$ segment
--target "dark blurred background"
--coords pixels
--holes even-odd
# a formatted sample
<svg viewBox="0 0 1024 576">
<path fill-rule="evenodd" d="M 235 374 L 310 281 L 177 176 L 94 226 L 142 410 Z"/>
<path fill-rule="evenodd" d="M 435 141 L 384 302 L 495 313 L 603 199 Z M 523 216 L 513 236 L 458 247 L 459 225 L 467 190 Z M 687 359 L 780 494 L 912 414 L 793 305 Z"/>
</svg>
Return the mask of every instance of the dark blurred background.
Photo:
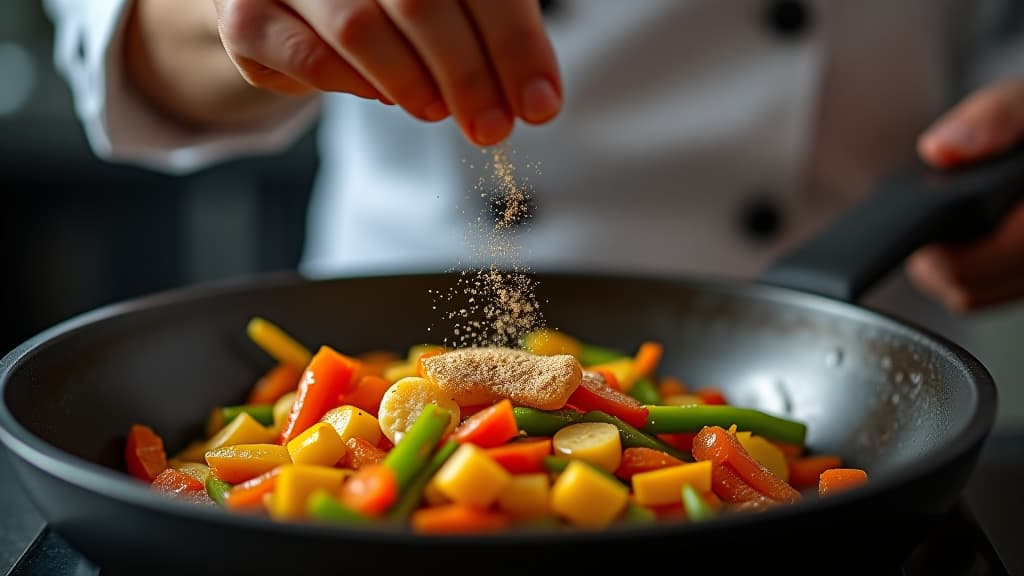
<svg viewBox="0 0 1024 576">
<path fill-rule="evenodd" d="M 100 305 L 177 286 L 294 267 L 300 256 L 308 196 L 317 164 L 314 133 L 308 134 L 282 155 L 231 162 L 180 179 L 141 169 L 104 163 L 93 156 L 74 112 L 68 87 L 52 66 L 51 27 L 38 0 L 4 0 L 0 5 L 0 184 L 5 204 L 0 240 L 6 255 L 0 297 L 5 304 L 0 330 L 0 347 L 5 353 L 29 336 L 65 318 Z"/>
</svg>

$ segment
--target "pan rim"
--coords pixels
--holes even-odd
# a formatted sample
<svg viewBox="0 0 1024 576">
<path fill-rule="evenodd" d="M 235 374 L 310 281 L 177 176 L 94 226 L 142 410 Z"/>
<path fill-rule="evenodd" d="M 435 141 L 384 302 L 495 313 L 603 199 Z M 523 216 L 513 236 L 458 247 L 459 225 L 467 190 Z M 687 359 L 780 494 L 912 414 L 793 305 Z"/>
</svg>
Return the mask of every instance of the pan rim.
<svg viewBox="0 0 1024 576">
<path fill-rule="evenodd" d="M 535 532 L 514 530 L 485 535 L 414 535 L 426 543 L 467 545 L 536 542 L 570 542 L 580 539 L 610 538 L 615 539 L 715 532 L 753 524 L 766 525 L 809 513 L 819 516 L 907 486 L 915 479 L 937 472 L 981 444 L 991 431 L 996 415 L 997 391 L 993 376 L 973 354 L 944 336 L 911 321 L 829 297 L 790 288 L 736 278 L 702 277 L 643 272 L 587 270 L 579 271 L 537 272 L 537 278 L 603 278 L 684 287 L 698 292 L 735 296 L 749 300 L 790 304 L 806 310 L 855 321 L 868 321 L 922 340 L 963 367 L 973 385 L 974 407 L 963 428 L 927 454 L 928 458 L 917 457 L 875 481 L 853 491 L 821 499 L 814 498 L 752 514 L 722 516 L 709 523 L 661 522 L 650 525 L 613 526 L 597 531 L 577 529 Z M 20 424 L 7 406 L 6 389 L 11 375 L 21 365 L 64 338 L 114 317 L 245 291 L 277 289 L 300 285 L 399 278 L 440 278 L 449 272 L 372 273 L 312 278 L 289 270 L 183 286 L 112 303 L 68 318 L 32 336 L 0 359 L 0 441 L 16 456 L 46 474 L 105 498 L 186 520 L 208 522 L 234 529 L 265 531 L 329 539 L 400 541 L 414 534 L 408 528 L 395 526 L 352 527 L 301 522 L 282 522 L 228 513 L 161 496 L 122 473 L 60 450 Z"/>
</svg>

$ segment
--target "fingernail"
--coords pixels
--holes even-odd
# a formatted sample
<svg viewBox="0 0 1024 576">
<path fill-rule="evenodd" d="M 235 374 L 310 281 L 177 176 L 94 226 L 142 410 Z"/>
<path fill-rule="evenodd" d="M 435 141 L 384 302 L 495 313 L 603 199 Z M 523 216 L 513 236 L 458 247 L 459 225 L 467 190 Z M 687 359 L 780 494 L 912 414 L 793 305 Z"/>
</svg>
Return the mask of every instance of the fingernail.
<svg viewBox="0 0 1024 576">
<path fill-rule="evenodd" d="M 482 145 L 488 145 L 498 143 L 507 136 L 511 129 L 512 125 L 512 120 L 509 114 L 503 108 L 492 108 L 479 113 L 472 122 L 471 131 L 476 142 Z"/>
<path fill-rule="evenodd" d="M 429 121 L 438 121 L 444 119 L 449 115 L 449 111 L 445 103 L 441 100 L 437 100 L 425 107 L 423 113 L 424 118 Z"/>
<path fill-rule="evenodd" d="M 524 85 L 521 94 L 521 108 L 524 120 L 531 123 L 542 122 L 551 118 L 558 112 L 561 104 L 560 99 L 552 83 L 547 78 L 535 78 Z"/>
<path fill-rule="evenodd" d="M 970 153 L 978 143 L 977 132 L 964 122 L 948 121 L 940 124 L 928 132 L 926 139 L 930 147 L 951 148 L 963 153 Z"/>
</svg>

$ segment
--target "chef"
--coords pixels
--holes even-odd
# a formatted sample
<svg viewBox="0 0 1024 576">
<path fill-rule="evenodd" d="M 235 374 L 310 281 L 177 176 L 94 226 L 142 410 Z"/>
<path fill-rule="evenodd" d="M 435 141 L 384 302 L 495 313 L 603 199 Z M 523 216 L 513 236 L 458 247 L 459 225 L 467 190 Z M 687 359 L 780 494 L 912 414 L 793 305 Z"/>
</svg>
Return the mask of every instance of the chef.
<svg viewBox="0 0 1024 576">
<path fill-rule="evenodd" d="M 90 142 L 101 157 L 183 174 L 234 156 L 277 152 L 319 120 L 321 169 L 309 211 L 303 270 L 312 275 L 448 269 L 474 264 L 481 256 L 468 231 L 479 214 L 495 213 L 486 172 L 493 147 L 500 143 L 531 196 L 529 216 L 517 221 L 520 259 L 533 270 L 602 270 L 754 277 L 767 263 L 855 202 L 886 172 L 919 156 L 938 168 L 967 164 L 1005 150 L 1024 135 L 1024 61 L 1006 29 L 1020 7 L 1014 2 L 955 0 L 319 0 L 47 0 L 56 28 L 56 62 L 69 81 Z M 1001 304 L 1024 295 L 1024 211 L 1022 204 L 988 237 L 966 246 L 928 246 L 908 260 L 907 273 L 919 290 L 954 312 Z M 934 323 L 945 321 L 920 294 L 897 282 L 878 305 Z M 952 315 L 944 331 L 957 330 Z"/>
</svg>

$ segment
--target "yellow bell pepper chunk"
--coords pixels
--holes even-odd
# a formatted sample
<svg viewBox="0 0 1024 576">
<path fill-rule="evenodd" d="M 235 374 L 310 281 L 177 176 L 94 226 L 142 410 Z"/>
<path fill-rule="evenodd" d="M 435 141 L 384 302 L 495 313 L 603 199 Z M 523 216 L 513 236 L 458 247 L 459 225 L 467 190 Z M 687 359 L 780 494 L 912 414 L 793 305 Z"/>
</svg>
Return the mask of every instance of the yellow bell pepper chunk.
<svg viewBox="0 0 1024 576">
<path fill-rule="evenodd" d="M 290 414 L 292 406 L 298 393 L 293 391 L 285 394 L 278 399 L 274 404 L 272 410 L 274 424 L 270 428 L 274 438 L 278 438 Z"/>
<path fill-rule="evenodd" d="M 334 466 L 345 454 L 347 449 L 344 442 L 329 423 L 319 422 L 311 426 L 287 443 L 287 452 L 290 456 L 293 463 L 326 466 Z"/>
<path fill-rule="evenodd" d="M 551 329 L 541 329 L 528 333 L 523 340 L 523 348 L 530 353 L 547 356 L 553 355 L 566 354 L 579 358 L 583 348 L 581 342 L 563 332 Z"/>
<path fill-rule="evenodd" d="M 327 490 L 332 493 L 336 492 L 350 471 L 322 466 L 298 465 L 285 465 L 281 469 L 268 507 L 271 517 L 278 520 L 304 518 L 307 514 L 307 501 L 310 494 L 319 489 Z"/>
<path fill-rule="evenodd" d="M 498 498 L 498 505 L 513 518 L 519 520 L 527 520 L 540 518 L 546 516 L 550 510 L 550 481 L 546 473 L 513 475 L 507 485 Z"/>
<path fill-rule="evenodd" d="M 573 460 L 558 477 L 551 490 L 551 509 L 557 514 L 577 526 L 588 528 L 604 528 L 622 513 L 628 502 L 629 490 L 625 485 L 595 469 L 585 462 Z"/>
<path fill-rule="evenodd" d="M 205 463 L 205 455 L 208 449 L 208 441 L 194 441 L 189 444 L 179 452 L 173 456 L 174 459 L 186 462 L 201 463 Z"/>
<path fill-rule="evenodd" d="M 378 419 L 371 414 L 353 406 L 345 405 L 330 410 L 321 418 L 321 422 L 329 423 L 343 442 L 355 437 L 361 438 L 375 445 L 380 441 L 382 434 Z"/>
<path fill-rule="evenodd" d="M 682 488 L 685 484 L 689 484 L 700 493 L 711 491 L 711 460 L 706 460 L 693 463 L 684 464 L 636 474 L 632 477 L 632 483 L 635 499 L 638 504 L 645 506 L 656 506 L 681 502 L 682 498 Z"/>
<path fill-rule="evenodd" d="M 590 367 L 590 369 L 602 369 L 611 372 L 615 377 L 622 391 L 628 393 L 636 383 L 640 376 L 635 371 L 634 366 L 634 362 L 632 358 L 626 357 Z"/>
<path fill-rule="evenodd" d="M 230 446 L 240 444 L 263 444 L 272 442 L 274 438 L 273 432 L 262 425 L 250 415 L 243 412 L 223 428 L 207 442 L 206 450 L 213 450 L 225 446 Z"/>
<path fill-rule="evenodd" d="M 779 478 L 785 482 L 789 481 L 789 468 L 784 454 L 781 449 L 763 437 L 753 435 L 748 431 L 734 433 L 737 439 L 747 452 L 753 458 Z"/>
<path fill-rule="evenodd" d="M 291 463 L 287 449 L 283 446 L 276 444 L 262 443 L 260 444 L 244 444 L 225 446 L 208 451 L 205 458 L 213 475 L 219 479 L 231 483 L 236 483 L 246 481 L 283 464 Z"/>
<path fill-rule="evenodd" d="M 554 452 L 570 458 L 586 461 L 608 472 L 613 472 L 621 465 L 622 453 L 621 437 L 618 428 L 613 424 L 598 422 L 570 424 L 558 431 L 553 435 L 552 444 Z"/>
<path fill-rule="evenodd" d="M 169 467 L 173 468 L 190 476 L 205 485 L 207 479 L 211 472 L 210 468 L 207 465 L 196 462 L 190 462 L 178 460 L 172 460 L 168 462 Z"/>
<path fill-rule="evenodd" d="M 416 362 L 400 361 L 391 364 L 383 370 L 383 378 L 392 383 L 396 382 L 404 378 L 418 376 L 417 367 Z"/>
<path fill-rule="evenodd" d="M 510 474 L 477 446 L 470 444 L 462 444 L 437 472 L 433 480 L 434 486 L 453 502 L 472 505 L 482 508 L 488 508 L 496 501 L 510 480 Z"/>
<path fill-rule="evenodd" d="M 247 325 L 247 333 L 250 339 L 268 354 L 279 362 L 291 365 L 301 370 L 305 368 L 310 362 L 312 355 L 308 349 L 289 335 L 278 326 L 260 317 L 253 317 Z"/>
</svg>

